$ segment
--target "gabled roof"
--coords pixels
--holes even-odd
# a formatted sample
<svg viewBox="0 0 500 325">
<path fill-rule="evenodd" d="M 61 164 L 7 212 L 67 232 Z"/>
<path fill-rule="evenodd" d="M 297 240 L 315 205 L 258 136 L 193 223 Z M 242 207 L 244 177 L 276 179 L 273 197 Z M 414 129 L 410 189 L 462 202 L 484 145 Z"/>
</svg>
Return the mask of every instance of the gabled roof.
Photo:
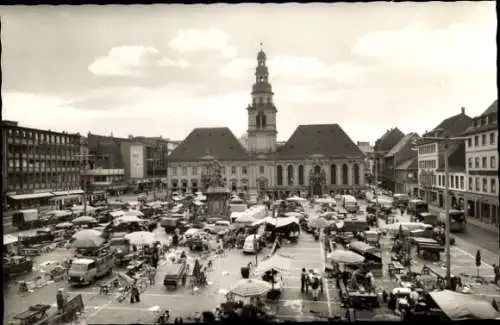
<svg viewBox="0 0 500 325">
<path fill-rule="evenodd" d="M 404 136 L 404 133 L 402 132 L 396 127 L 389 130 L 380 138 L 376 141 L 374 147 L 374 151 L 388 151 L 392 149 Z"/>
<path fill-rule="evenodd" d="M 248 156 L 247 152 L 229 128 L 225 127 L 219 128 L 195 128 L 172 152 L 168 158 L 171 161 L 197 161 L 205 157 L 211 156 L 218 160 L 247 160 Z"/>
<path fill-rule="evenodd" d="M 498 100 L 496 100 L 480 115 L 483 116 L 487 115 L 492 114 L 498 111 Z"/>
<path fill-rule="evenodd" d="M 438 137 L 448 136 L 453 137 L 461 135 L 470 125 L 472 121 L 471 117 L 470 117 L 464 113 L 461 113 L 448 118 L 444 120 L 436 127 L 429 133 L 433 133 L 437 132 Z M 434 134 L 431 135 L 434 136 Z"/>
<path fill-rule="evenodd" d="M 399 151 L 405 147 L 405 145 L 415 137 L 418 137 L 418 134 L 414 133 L 410 133 L 406 135 L 384 156 L 386 157 L 391 157 L 396 155 Z"/>
<path fill-rule="evenodd" d="M 490 116 L 490 118 L 488 124 L 481 123 L 481 126 L 475 126 L 473 122 L 463 133 L 462 135 L 469 135 L 483 132 L 497 129 L 498 124 L 496 116 L 491 116 L 496 113 L 497 113 L 498 109 L 498 102 L 496 99 L 480 116 L 475 118 L 474 120 L 478 120 L 486 116 Z"/>
<path fill-rule="evenodd" d="M 299 125 L 284 146 L 280 148 L 277 154 L 278 158 L 285 159 L 302 158 L 314 155 L 322 155 L 326 157 L 346 157 L 359 158 L 364 157 L 363 153 L 338 124 L 318 124 L 314 125 Z"/>
<path fill-rule="evenodd" d="M 397 170 L 401 170 L 418 169 L 418 157 L 414 157 L 405 161 L 398 165 L 395 169 Z"/>
</svg>

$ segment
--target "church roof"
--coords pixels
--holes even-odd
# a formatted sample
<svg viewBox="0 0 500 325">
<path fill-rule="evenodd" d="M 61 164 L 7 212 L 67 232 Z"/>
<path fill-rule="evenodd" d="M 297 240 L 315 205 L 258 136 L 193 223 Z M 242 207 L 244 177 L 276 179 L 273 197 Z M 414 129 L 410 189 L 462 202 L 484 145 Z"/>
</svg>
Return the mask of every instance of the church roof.
<svg viewBox="0 0 500 325">
<path fill-rule="evenodd" d="M 225 127 L 218 128 L 195 128 L 172 152 L 168 158 L 171 161 L 197 161 L 206 157 L 211 156 L 218 160 L 247 160 L 248 156 L 247 152 L 229 128 Z"/>
<path fill-rule="evenodd" d="M 281 149 L 277 153 L 278 159 L 286 159 L 303 158 L 315 155 L 321 155 L 327 157 L 340 157 L 359 158 L 364 157 L 363 153 L 338 124 L 319 124 L 315 125 L 299 125 L 290 138 Z"/>
<path fill-rule="evenodd" d="M 374 151 L 378 151 L 387 152 L 391 150 L 405 135 L 396 127 L 386 131 L 383 136 L 376 141 L 374 147 Z"/>
</svg>

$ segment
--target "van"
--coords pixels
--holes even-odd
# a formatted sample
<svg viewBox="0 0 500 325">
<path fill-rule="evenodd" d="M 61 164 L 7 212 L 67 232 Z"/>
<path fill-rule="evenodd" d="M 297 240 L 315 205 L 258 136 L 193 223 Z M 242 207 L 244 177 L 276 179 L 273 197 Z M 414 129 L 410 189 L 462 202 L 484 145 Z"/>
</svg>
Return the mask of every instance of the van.
<svg viewBox="0 0 500 325">
<path fill-rule="evenodd" d="M 68 272 L 69 277 L 68 281 L 70 285 L 86 285 L 91 284 L 96 282 L 98 278 L 108 275 L 112 274 L 112 267 L 114 263 L 113 258 L 111 254 L 106 254 L 108 255 L 102 257 L 96 258 L 80 258 L 73 261 Z"/>
<path fill-rule="evenodd" d="M 255 235 L 250 235 L 246 237 L 244 243 L 243 248 L 243 252 L 246 253 L 258 253 L 262 248 L 260 244 L 261 236 L 262 235 L 257 234 Z"/>
<path fill-rule="evenodd" d="M 354 197 L 350 195 L 343 195 L 342 198 L 342 206 L 350 213 L 356 213 L 359 209 L 360 208 L 359 205 Z"/>
</svg>

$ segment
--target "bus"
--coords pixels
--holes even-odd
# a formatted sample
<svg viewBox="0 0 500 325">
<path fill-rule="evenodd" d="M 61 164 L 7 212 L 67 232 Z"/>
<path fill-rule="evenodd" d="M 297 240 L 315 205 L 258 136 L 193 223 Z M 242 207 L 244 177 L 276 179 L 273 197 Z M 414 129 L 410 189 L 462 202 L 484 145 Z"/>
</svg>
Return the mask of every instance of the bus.
<svg viewBox="0 0 500 325">
<path fill-rule="evenodd" d="M 449 210 L 450 224 L 450 232 L 455 232 L 464 233 L 466 230 L 466 224 L 467 224 L 464 210 L 455 210 L 451 209 L 453 210 Z M 440 221 L 444 222 L 446 214 L 443 212 L 441 213 L 440 214 Z"/>
<path fill-rule="evenodd" d="M 422 200 L 414 199 L 409 201 L 408 206 L 408 212 L 412 217 L 416 218 L 418 217 L 420 213 L 425 213 L 429 212 L 428 206 L 427 202 L 426 202 Z"/>
</svg>

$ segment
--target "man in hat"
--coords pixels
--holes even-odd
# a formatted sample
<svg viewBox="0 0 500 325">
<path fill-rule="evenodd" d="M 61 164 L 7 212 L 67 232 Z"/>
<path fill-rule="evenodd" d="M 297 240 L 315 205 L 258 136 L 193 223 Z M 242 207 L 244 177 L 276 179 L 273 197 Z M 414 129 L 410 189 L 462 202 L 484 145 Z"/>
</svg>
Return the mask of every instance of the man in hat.
<svg viewBox="0 0 500 325">
<path fill-rule="evenodd" d="M 59 288 L 56 295 L 56 300 L 57 308 L 59 313 L 62 313 L 67 302 L 67 298 L 64 292 L 64 290 L 63 288 Z"/>
</svg>

